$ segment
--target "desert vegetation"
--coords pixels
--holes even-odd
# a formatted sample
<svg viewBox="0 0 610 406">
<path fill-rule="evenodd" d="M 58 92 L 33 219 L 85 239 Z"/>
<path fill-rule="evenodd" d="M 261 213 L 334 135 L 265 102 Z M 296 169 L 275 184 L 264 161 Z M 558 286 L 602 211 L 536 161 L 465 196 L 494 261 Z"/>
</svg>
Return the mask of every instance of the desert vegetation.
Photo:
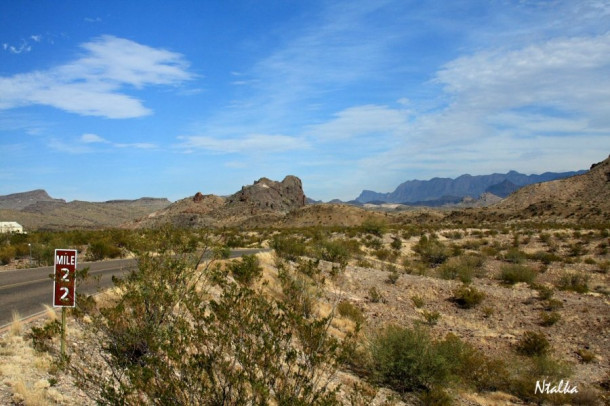
<svg viewBox="0 0 610 406">
<path fill-rule="evenodd" d="M 70 366 L 58 357 L 58 321 L 49 319 L 22 330 L 23 341 L 40 357 L 54 358 L 45 368 L 48 382 L 56 382 L 38 391 L 41 404 L 52 404 L 57 391 L 79 390 L 79 399 L 104 404 L 371 404 L 431 404 L 496 403 L 601 404 L 608 399 L 609 371 L 608 332 L 608 271 L 610 262 L 608 225 L 570 226 L 529 222 L 465 225 L 429 223 L 398 225 L 370 219 L 355 227 L 316 227 L 249 230 L 160 229 L 47 232 L 3 237 L 2 250 L 12 247 L 16 253 L 7 262 L 24 257 L 23 246 L 38 244 L 40 252 L 61 245 L 79 248 L 88 258 L 136 257 L 140 266 L 108 293 L 81 299 L 71 318 Z M 535 393 L 536 381 L 556 382 L 568 380 L 578 386 L 578 394 Z M 272 251 L 230 260 L 224 254 L 229 248 L 268 248 Z M 14 351 L 15 333 L 2 336 L 2 364 Z M 13 403 L 23 402 L 16 382 L 10 386 Z M 11 381 L 6 369 L 0 369 L 0 379 Z M 45 264 L 43 254 L 34 261 Z"/>
</svg>

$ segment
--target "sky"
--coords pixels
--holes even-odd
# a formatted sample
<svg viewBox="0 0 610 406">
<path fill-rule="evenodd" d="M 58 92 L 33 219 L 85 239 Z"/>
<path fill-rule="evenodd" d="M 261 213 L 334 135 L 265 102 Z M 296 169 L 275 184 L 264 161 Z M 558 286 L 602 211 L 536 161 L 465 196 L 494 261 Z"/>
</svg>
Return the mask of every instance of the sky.
<svg viewBox="0 0 610 406">
<path fill-rule="evenodd" d="M 610 0 L 227 0 L 183 1 L 140 0 L 72 1 L 16 0 L 2 3 L 0 17 L 0 195 L 44 188 L 55 199 L 98 201 L 162 196 L 174 201 L 198 193 L 228 195 L 262 177 L 281 181 L 287 174 L 301 177 L 306 195 L 316 200 L 355 199 L 363 189 L 389 193 L 405 180 L 503 173 L 513 170 L 528 174 L 582 170 L 608 157 L 610 150 Z"/>
</svg>

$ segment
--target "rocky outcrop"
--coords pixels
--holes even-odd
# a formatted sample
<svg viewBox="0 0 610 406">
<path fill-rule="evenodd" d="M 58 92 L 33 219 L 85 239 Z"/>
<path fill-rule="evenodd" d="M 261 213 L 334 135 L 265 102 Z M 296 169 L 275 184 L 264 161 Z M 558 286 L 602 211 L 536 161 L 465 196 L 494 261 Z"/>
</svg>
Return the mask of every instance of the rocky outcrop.
<svg viewBox="0 0 610 406">
<path fill-rule="evenodd" d="M 291 175 L 286 177 L 280 182 L 274 181 L 264 177 L 248 186 L 243 186 L 241 190 L 228 198 L 226 203 L 230 206 L 246 206 L 251 209 L 267 210 L 285 212 L 302 207 L 306 204 L 306 199 L 302 187 L 302 181 L 297 177 Z"/>
</svg>

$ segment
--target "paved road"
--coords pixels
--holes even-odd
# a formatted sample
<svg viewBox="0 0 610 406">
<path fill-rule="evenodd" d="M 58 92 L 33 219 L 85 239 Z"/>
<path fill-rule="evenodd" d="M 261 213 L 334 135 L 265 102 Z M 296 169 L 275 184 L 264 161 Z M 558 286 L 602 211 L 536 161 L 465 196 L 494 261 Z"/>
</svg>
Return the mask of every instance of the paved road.
<svg viewBox="0 0 610 406">
<path fill-rule="evenodd" d="M 0 330 L 12 321 L 14 311 L 18 312 L 21 317 L 25 318 L 38 313 L 44 311 L 44 304 L 52 306 L 53 296 L 52 298 L 53 281 L 50 276 L 54 273 L 53 267 L 11 270 L 0 272 Z M 95 262 L 78 263 L 78 269 L 82 269 L 88 266 L 90 269 L 89 273 L 92 277 L 84 283 L 76 287 L 77 292 L 90 294 L 94 293 L 99 289 L 104 289 L 112 286 L 112 275 L 119 276 L 123 275 L 136 266 L 136 259 L 120 259 Z M 231 251 L 232 258 L 255 253 L 269 251 L 264 249 L 243 249 Z M 99 276 L 99 283 L 94 279 Z"/>
</svg>

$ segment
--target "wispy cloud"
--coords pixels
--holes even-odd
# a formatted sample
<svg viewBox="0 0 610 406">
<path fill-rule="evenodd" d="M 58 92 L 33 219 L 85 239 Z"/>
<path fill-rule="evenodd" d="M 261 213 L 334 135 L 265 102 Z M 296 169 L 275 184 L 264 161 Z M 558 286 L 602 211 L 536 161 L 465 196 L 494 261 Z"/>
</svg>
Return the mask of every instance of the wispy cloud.
<svg viewBox="0 0 610 406">
<path fill-rule="evenodd" d="M 253 134 L 249 134 L 245 136 L 237 138 L 225 138 L 206 136 L 179 136 L 178 139 L 183 141 L 175 147 L 186 152 L 192 152 L 198 150 L 224 154 L 240 153 L 241 154 L 267 154 L 307 148 L 308 144 L 303 139 L 282 135 Z"/>
<path fill-rule="evenodd" d="M 106 35 L 80 45 L 85 52 L 81 58 L 49 70 L 18 74 L 8 77 L 0 77 L 0 110 L 35 104 L 47 105 L 73 113 L 111 118 L 127 118 L 143 116 L 153 113 L 139 100 L 122 92 L 127 85 L 139 89 L 152 85 L 177 85 L 194 77 L 188 70 L 188 64 L 180 54 L 139 44 L 133 41 Z"/>
<path fill-rule="evenodd" d="M 22 40 L 20 44 L 16 46 L 7 43 L 3 43 L 2 46 L 3 50 L 7 51 L 13 54 L 18 54 L 27 53 L 31 51 L 32 49 L 31 45 L 26 41 Z"/>
</svg>

